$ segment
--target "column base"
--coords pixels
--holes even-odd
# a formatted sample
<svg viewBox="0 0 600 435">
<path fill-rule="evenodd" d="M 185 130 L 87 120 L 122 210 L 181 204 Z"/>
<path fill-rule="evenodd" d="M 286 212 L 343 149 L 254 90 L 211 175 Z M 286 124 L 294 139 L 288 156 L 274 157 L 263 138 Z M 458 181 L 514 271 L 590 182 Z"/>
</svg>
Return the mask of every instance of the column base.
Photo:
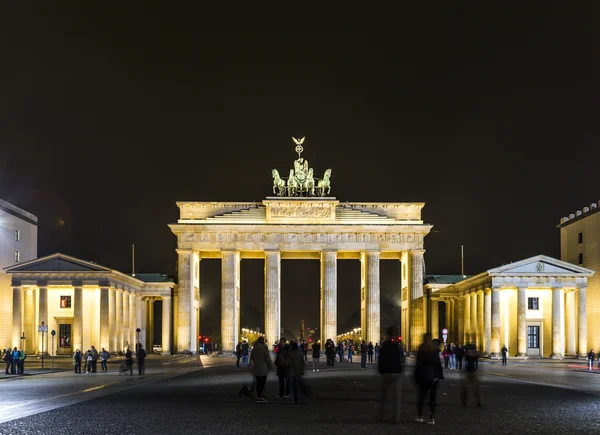
<svg viewBox="0 0 600 435">
<path fill-rule="evenodd" d="M 494 359 L 499 359 L 501 358 L 501 354 L 496 352 L 491 352 L 489 356 L 489 358 Z"/>
<path fill-rule="evenodd" d="M 554 353 L 550 355 L 550 359 L 557 360 L 562 360 L 564 359 L 564 355 L 560 354 L 554 354 Z"/>
<path fill-rule="evenodd" d="M 527 354 L 522 352 L 518 352 L 516 355 L 516 357 L 525 357 L 529 356 Z"/>
<path fill-rule="evenodd" d="M 579 356 L 575 353 L 567 353 L 566 355 L 565 353 L 565 358 L 567 358 L 574 359 L 578 357 Z"/>
</svg>

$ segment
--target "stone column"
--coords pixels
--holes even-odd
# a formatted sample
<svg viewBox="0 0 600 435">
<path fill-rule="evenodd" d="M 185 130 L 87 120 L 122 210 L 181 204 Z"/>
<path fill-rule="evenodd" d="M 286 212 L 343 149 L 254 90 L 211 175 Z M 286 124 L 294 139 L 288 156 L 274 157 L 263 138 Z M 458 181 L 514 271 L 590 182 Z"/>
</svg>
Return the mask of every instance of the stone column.
<svg viewBox="0 0 600 435">
<path fill-rule="evenodd" d="M 116 351 L 123 351 L 124 347 L 123 326 L 123 314 L 124 310 L 123 296 L 123 289 L 117 289 L 115 295 L 116 293 L 116 317 L 115 321 L 116 337 Z"/>
<path fill-rule="evenodd" d="M 136 302 L 136 297 L 134 293 L 129 293 L 129 319 L 130 331 L 129 340 L 131 348 L 135 349 L 135 344 L 137 343 L 138 335 L 136 329 L 142 327 L 137 321 L 137 312 L 139 308 Z"/>
<path fill-rule="evenodd" d="M 361 324 L 361 330 L 362 336 L 368 345 L 369 341 L 374 344 L 381 341 L 380 320 L 380 269 L 379 264 L 380 256 L 380 252 L 376 251 L 369 251 L 361 253 L 361 265 L 365 278 L 364 295 L 360 295 L 364 302 L 364 315 Z"/>
<path fill-rule="evenodd" d="M 16 348 L 21 349 L 22 345 L 21 340 L 21 333 L 24 332 L 23 326 L 22 305 L 22 290 L 20 286 L 14 286 L 13 289 L 12 314 L 13 315 L 12 324 L 12 337 L 13 347 L 18 347 Z"/>
<path fill-rule="evenodd" d="M 483 347 L 483 356 L 491 356 L 491 347 L 492 313 L 492 293 L 491 289 L 487 288 L 484 291 L 484 308 Z"/>
<path fill-rule="evenodd" d="M 478 312 L 477 293 L 473 291 L 470 295 L 471 302 L 470 303 L 471 322 L 470 323 L 470 341 L 477 344 L 476 342 L 478 331 L 477 332 L 478 326 L 478 318 L 477 316 Z"/>
<path fill-rule="evenodd" d="M 123 344 L 122 348 L 124 349 L 126 346 L 130 346 L 131 348 L 135 349 L 134 342 L 131 341 L 130 327 L 130 312 L 129 303 L 130 299 L 129 292 L 122 292 L 123 308 L 123 327 L 122 325 L 123 332 L 122 337 L 123 335 Z"/>
<path fill-rule="evenodd" d="M 457 301 L 458 306 L 457 313 L 457 324 L 456 339 L 457 343 L 465 345 L 466 344 L 464 339 L 465 333 L 465 302 L 466 298 L 460 295 Z"/>
<path fill-rule="evenodd" d="M 432 338 L 440 338 L 439 315 L 439 298 L 435 298 L 431 297 L 430 300 L 430 304 L 431 330 L 431 334 Z M 445 305 L 446 307 L 446 320 L 448 320 L 448 316 L 449 310 L 447 301 Z"/>
<path fill-rule="evenodd" d="M 265 337 L 267 341 L 269 350 L 271 350 L 273 345 L 280 338 L 281 332 L 280 303 L 280 295 L 281 255 L 279 251 L 265 251 L 265 293 L 264 302 L 265 306 L 264 310 L 265 314 Z"/>
<path fill-rule="evenodd" d="M 578 353 L 580 358 L 587 358 L 587 323 L 586 300 L 586 294 L 587 290 L 585 286 L 578 289 L 578 332 L 579 336 L 578 347 Z"/>
<path fill-rule="evenodd" d="M 500 355 L 500 308 L 499 287 L 493 287 L 491 291 L 491 356 L 496 357 Z"/>
<path fill-rule="evenodd" d="M 162 299 L 162 353 L 168 355 L 172 354 L 171 353 L 171 296 L 163 296 Z"/>
<path fill-rule="evenodd" d="M 321 309 L 321 322 L 322 335 L 325 339 L 330 338 L 336 341 L 337 331 L 337 251 L 322 251 L 321 254 Z"/>
<path fill-rule="evenodd" d="M 110 341 L 109 318 L 109 287 L 101 287 L 100 292 L 100 347 L 99 351 L 103 347 L 110 351 Z"/>
<path fill-rule="evenodd" d="M 457 308 L 458 302 L 456 299 L 449 299 L 450 309 L 450 319 L 451 319 L 449 328 L 453 343 L 457 344 L 459 340 L 458 337 L 458 317 L 457 313 L 458 307 Z"/>
<path fill-rule="evenodd" d="M 112 353 L 118 351 L 117 347 L 117 343 L 116 336 L 117 338 L 116 329 L 116 290 L 110 287 L 109 292 L 109 347 L 105 349 Z"/>
<path fill-rule="evenodd" d="M 136 308 L 137 306 L 136 312 L 138 317 L 137 321 L 140 326 L 141 331 L 139 339 L 141 344 L 147 348 L 147 335 L 148 337 L 147 330 L 147 304 L 146 299 L 140 296 L 136 296 Z"/>
<path fill-rule="evenodd" d="M 425 318 L 427 305 L 424 305 L 423 294 L 423 260 L 424 250 L 410 250 L 410 270 L 409 293 L 410 301 L 409 306 L 411 311 L 410 316 L 411 321 L 410 342 L 410 351 L 417 351 L 419 346 L 423 341 L 423 336 L 427 324 L 423 322 Z"/>
<path fill-rule="evenodd" d="M 469 293 L 464 296 L 464 329 L 463 344 L 466 344 L 470 343 L 471 323 L 471 298 Z"/>
<path fill-rule="evenodd" d="M 527 287 L 518 287 L 517 294 L 517 356 L 527 356 L 527 323 L 526 319 L 527 305 Z"/>
<path fill-rule="evenodd" d="M 448 325 L 450 325 L 451 313 L 451 304 L 449 299 L 444 300 L 445 306 L 445 317 L 446 321 L 444 327 L 445 327 L 450 330 L 449 331 L 450 337 L 452 333 L 450 331 L 453 329 Z M 433 305 L 432 308 L 432 319 L 434 314 L 433 309 Z M 438 332 L 439 330 L 439 324 L 438 326 Z"/>
<path fill-rule="evenodd" d="M 221 277 L 222 281 L 221 292 L 221 350 L 228 353 L 233 353 L 239 340 L 239 333 L 240 327 L 237 314 L 240 302 L 238 296 L 238 291 L 240 283 L 240 254 L 236 251 L 222 251 L 222 259 L 221 263 L 222 269 Z"/>
<path fill-rule="evenodd" d="M 147 349 L 152 350 L 155 343 L 154 330 L 154 306 L 155 298 L 151 296 L 148 300 L 148 322 L 147 326 L 148 336 L 148 344 Z"/>
<path fill-rule="evenodd" d="M 477 332 L 476 339 L 477 347 L 478 351 L 482 353 L 484 345 L 483 339 L 484 335 L 484 294 L 482 289 L 477 292 Z"/>
<path fill-rule="evenodd" d="M 45 285 L 43 286 L 39 286 L 39 325 L 41 325 L 44 321 L 44 325 L 48 326 L 48 334 L 50 330 L 48 319 L 48 289 Z M 47 333 L 44 333 L 43 336 L 44 340 L 43 347 L 43 352 L 48 354 L 48 348 L 47 344 L 48 340 Z M 42 352 L 42 343 L 41 339 L 42 337 L 41 333 L 37 335 L 40 337 L 39 346 L 39 352 Z"/>
<path fill-rule="evenodd" d="M 178 250 L 178 305 L 177 310 L 178 314 L 177 337 L 177 341 L 176 352 L 180 353 L 191 349 L 192 345 L 192 341 L 197 339 L 191 334 L 192 328 L 193 292 L 194 291 L 193 256 L 192 251 Z"/>
<path fill-rule="evenodd" d="M 561 300 L 564 295 L 564 289 L 555 286 L 552 290 L 552 350 L 551 359 L 563 359 L 564 357 L 562 352 L 563 348 L 562 338 L 561 321 L 563 317 Z"/>
<path fill-rule="evenodd" d="M 77 349 L 83 350 L 83 290 L 82 286 L 76 285 L 74 288 L 73 313 L 74 313 L 73 322 L 73 336 L 72 340 L 73 346 L 73 352 Z"/>
<path fill-rule="evenodd" d="M 573 357 L 577 356 L 576 355 L 576 318 L 575 295 L 575 291 L 569 291 L 566 295 L 566 310 L 568 314 L 567 317 L 568 324 L 567 325 L 567 342 L 566 355 Z"/>
</svg>

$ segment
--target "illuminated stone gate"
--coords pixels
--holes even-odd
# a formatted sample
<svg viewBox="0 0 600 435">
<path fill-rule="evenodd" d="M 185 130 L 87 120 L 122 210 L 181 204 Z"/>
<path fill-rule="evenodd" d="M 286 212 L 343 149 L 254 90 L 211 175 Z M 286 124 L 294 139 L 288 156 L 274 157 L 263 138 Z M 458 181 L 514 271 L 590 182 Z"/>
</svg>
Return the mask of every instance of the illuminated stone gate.
<svg viewBox="0 0 600 435">
<path fill-rule="evenodd" d="M 403 337 L 409 349 L 416 349 L 427 324 L 427 311 L 423 296 L 423 240 L 432 227 L 421 220 L 422 203 L 341 202 L 328 195 L 331 170 L 327 170 L 322 180 L 314 179 L 312 170 L 300 155 L 302 139 L 296 148 L 299 156 L 286 182 L 273 172 L 275 195 L 260 202 L 177 202 L 181 217 L 169 227 L 177 237 L 179 269 L 178 274 L 178 291 L 175 299 L 175 351 L 197 351 L 200 299 L 200 261 L 204 258 L 220 258 L 222 262 L 221 309 L 221 337 L 223 350 L 230 351 L 234 349 L 240 335 L 240 259 L 260 258 L 265 260 L 264 331 L 267 342 L 272 345 L 279 337 L 281 328 L 281 259 L 318 259 L 321 263 L 321 309 L 320 340 L 337 337 L 337 260 L 359 259 L 361 263 L 361 327 L 365 341 L 381 342 L 382 328 L 389 325 L 380 325 L 380 259 L 393 259 L 401 262 L 400 287 Z"/>
</svg>

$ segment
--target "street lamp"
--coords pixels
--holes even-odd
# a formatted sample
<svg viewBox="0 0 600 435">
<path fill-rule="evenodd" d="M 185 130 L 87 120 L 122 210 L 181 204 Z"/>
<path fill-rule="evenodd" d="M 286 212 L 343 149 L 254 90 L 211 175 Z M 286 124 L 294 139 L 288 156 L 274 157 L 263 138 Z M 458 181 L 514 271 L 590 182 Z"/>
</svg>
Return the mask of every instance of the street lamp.
<svg viewBox="0 0 600 435">
<path fill-rule="evenodd" d="M 22 332 L 22 336 L 20 337 L 21 343 L 21 349 L 24 353 L 25 345 L 25 334 L 26 333 Z"/>
</svg>

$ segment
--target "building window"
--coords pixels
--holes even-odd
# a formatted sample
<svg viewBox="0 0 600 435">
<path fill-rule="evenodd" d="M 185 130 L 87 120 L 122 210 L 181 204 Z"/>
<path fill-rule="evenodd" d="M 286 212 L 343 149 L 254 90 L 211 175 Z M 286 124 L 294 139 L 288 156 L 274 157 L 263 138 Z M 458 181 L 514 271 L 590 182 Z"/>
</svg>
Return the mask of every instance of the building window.
<svg viewBox="0 0 600 435">
<path fill-rule="evenodd" d="M 71 308 L 71 296 L 60 296 L 60 308 Z"/>
<path fill-rule="evenodd" d="M 583 243 L 583 234 L 584 233 L 580 232 L 578 234 L 578 243 L 581 244 Z"/>
<path fill-rule="evenodd" d="M 20 252 L 15 250 L 14 253 L 14 262 L 19 262 L 20 260 Z"/>
<path fill-rule="evenodd" d="M 539 310 L 539 298 L 537 297 L 529 297 L 528 300 L 528 309 L 531 310 Z"/>
<path fill-rule="evenodd" d="M 579 265 L 583 265 L 583 253 L 579 253 L 578 258 L 578 263 Z"/>
<path fill-rule="evenodd" d="M 59 324 L 59 343 L 60 347 L 66 348 L 70 348 L 71 346 L 71 324 Z"/>
<path fill-rule="evenodd" d="M 15 230 L 15 241 L 20 241 L 21 237 L 21 235 L 20 230 Z"/>
<path fill-rule="evenodd" d="M 539 326 L 528 326 L 528 348 L 539 348 Z"/>
</svg>

